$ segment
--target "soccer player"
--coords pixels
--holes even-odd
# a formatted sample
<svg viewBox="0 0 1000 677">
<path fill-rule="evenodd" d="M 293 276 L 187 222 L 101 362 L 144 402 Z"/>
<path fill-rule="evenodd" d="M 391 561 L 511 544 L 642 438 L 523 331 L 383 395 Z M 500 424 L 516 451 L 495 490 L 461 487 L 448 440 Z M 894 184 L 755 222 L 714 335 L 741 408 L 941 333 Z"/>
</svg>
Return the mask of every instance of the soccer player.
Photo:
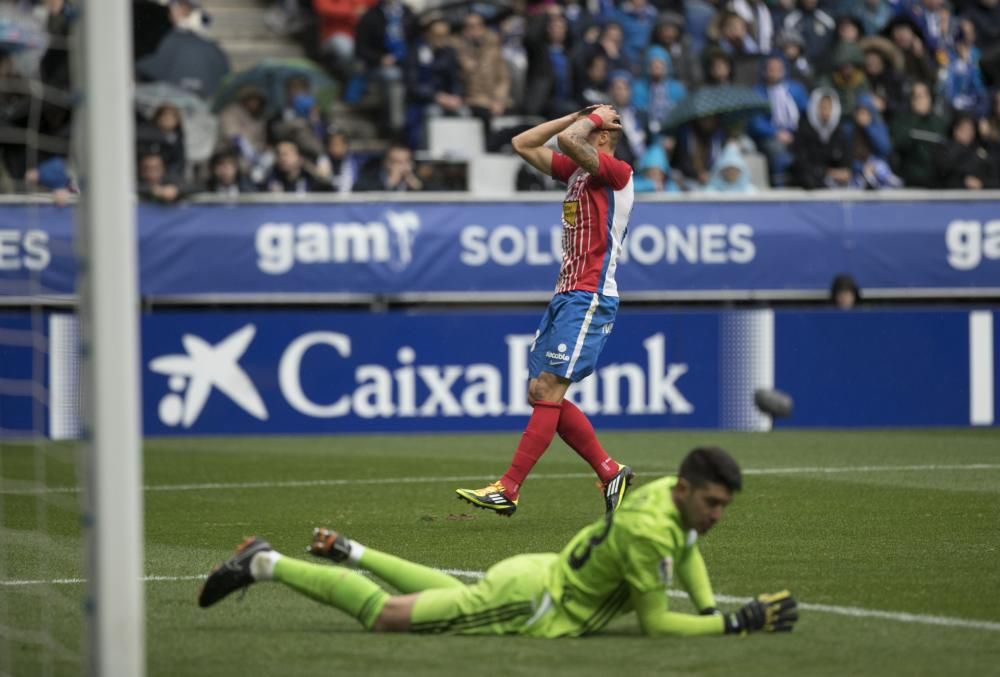
<svg viewBox="0 0 1000 677">
<path fill-rule="evenodd" d="M 468 585 L 445 573 L 371 549 L 328 529 L 316 529 L 309 551 L 338 563 L 363 567 L 401 592 L 392 596 L 373 581 L 345 567 L 320 565 L 280 555 L 265 541 L 251 537 L 240 546 L 235 555 L 212 571 L 199 594 L 199 606 L 209 607 L 231 593 L 260 581 L 275 580 L 324 604 L 333 606 L 356 618 L 367 630 L 383 632 L 510 634 L 547 638 L 596 634 L 616 617 L 634 609 L 643 633 L 652 636 L 738 635 L 756 631 L 790 631 L 798 618 L 796 603 L 787 591 L 758 597 L 732 613 L 719 612 L 696 540 L 719 521 L 742 481 L 737 463 L 721 448 L 696 448 L 684 458 L 677 477 L 664 477 L 633 492 L 620 508 L 578 532 L 560 553 L 518 555 L 495 564 L 479 582 Z M 670 612 L 666 593 L 675 575 L 701 615 Z"/>
<path fill-rule="evenodd" d="M 530 350 L 528 400 L 534 409 L 509 467 L 500 479 L 481 489 L 456 489 L 458 496 L 475 506 L 509 516 L 516 512 L 522 483 L 557 434 L 592 466 L 601 483 L 607 512 L 613 512 L 624 497 L 633 477 L 633 470 L 611 459 L 598 441 L 592 425 L 580 409 L 564 397 L 570 384 L 591 374 L 613 326 L 619 302 L 615 273 L 633 203 L 632 167 L 612 155 L 622 133 L 619 115 L 611 106 L 599 105 L 541 124 L 512 138 L 514 150 L 536 169 L 569 184 L 562 207 L 562 261 L 554 295 L 542 319 Z M 543 145 L 556 134 L 561 154 Z"/>
</svg>

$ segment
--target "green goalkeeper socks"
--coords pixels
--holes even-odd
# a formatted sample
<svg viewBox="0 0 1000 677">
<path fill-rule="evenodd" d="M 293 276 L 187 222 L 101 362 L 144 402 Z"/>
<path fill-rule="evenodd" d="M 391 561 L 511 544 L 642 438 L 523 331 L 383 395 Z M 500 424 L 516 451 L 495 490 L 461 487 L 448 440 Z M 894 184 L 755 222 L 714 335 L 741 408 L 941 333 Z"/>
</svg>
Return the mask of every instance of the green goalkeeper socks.
<svg viewBox="0 0 1000 677">
<path fill-rule="evenodd" d="M 333 606 L 356 618 L 369 631 L 374 625 L 390 595 L 377 585 L 363 576 L 348 569 L 315 564 L 287 557 L 283 557 L 274 564 L 273 580 L 281 582 L 299 592 L 321 603 Z"/>
<path fill-rule="evenodd" d="M 430 589 L 462 587 L 465 583 L 456 578 L 432 568 L 405 560 L 389 554 L 365 547 L 357 561 L 357 565 L 372 572 L 404 594 L 419 592 Z"/>
</svg>

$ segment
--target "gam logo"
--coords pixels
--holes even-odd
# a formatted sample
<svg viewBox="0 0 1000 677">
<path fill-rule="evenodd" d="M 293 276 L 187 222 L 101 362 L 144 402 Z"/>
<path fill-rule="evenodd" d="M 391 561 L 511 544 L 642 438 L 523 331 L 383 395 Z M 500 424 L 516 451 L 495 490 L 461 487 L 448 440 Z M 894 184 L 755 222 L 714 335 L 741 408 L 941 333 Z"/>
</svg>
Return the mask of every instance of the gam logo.
<svg viewBox="0 0 1000 677">
<path fill-rule="evenodd" d="M 420 217 L 416 212 L 386 210 L 385 221 L 324 223 L 308 222 L 295 224 L 269 222 L 258 226 L 255 239 L 258 269 L 270 275 L 280 275 L 288 272 L 297 264 L 358 263 L 385 263 L 397 270 L 405 269 L 413 259 L 413 244 L 420 227 Z"/>
<path fill-rule="evenodd" d="M 972 220 L 956 220 L 949 223 L 946 232 L 946 242 L 948 253 L 947 259 L 950 266 L 956 269 L 965 271 L 977 268 L 984 259 L 991 260 L 1000 260 L 1000 220 L 992 220 L 985 223 Z"/>
</svg>

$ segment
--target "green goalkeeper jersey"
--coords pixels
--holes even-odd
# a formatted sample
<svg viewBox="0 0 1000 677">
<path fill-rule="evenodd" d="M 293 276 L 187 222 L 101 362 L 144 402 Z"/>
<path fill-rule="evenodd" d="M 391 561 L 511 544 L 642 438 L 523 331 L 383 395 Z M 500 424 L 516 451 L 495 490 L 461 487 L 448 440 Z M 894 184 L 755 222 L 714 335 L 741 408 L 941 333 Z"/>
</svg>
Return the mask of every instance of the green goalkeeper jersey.
<svg viewBox="0 0 1000 677">
<path fill-rule="evenodd" d="M 664 477 L 633 491 L 616 512 L 578 532 L 550 566 L 545 587 L 558 611 L 553 617 L 561 618 L 562 628 L 548 628 L 546 634 L 582 635 L 598 631 L 623 612 L 636 610 L 643 630 L 648 634 L 693 635 L 723 633 L 722 616 L 701 616 L 669 612 L 666 593 L 675 576 L 698 610 L 715 608 L 715 601 L 704 562 L 696 544 L 697 533 L 682 527 L 680 514 L 672 499 L 671 491 L 677 481 L 677 477 Z"/>
</svg>

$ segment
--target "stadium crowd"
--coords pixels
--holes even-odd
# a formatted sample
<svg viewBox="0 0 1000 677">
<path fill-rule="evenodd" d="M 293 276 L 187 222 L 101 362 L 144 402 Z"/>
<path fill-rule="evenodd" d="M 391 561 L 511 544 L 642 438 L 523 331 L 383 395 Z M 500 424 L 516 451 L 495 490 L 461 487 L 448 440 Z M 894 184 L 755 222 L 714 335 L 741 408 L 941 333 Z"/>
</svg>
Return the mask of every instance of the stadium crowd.
<svg viewBox="0 0 1000 677">
<path fill-rule="evenodd" d="M 481 119 L 488 151 L 506 153 L 510 138 L 530 124 L 599 102 L 611 102 L 620 112 L 625 134 L 616 152 L 635 169 L 638 192 L 712 191 L 750 192 L 761 186 L 819 189 L 963 188 L 973 190 L 1000 187 L 1000 0 L 750 0 L 514 0 L 509 4 L 452 3 L 413 8 L 403 0 L 277 0 L 267 18 L 276 31 L 293 31 L 318 66 L 286 67 L 279 84 L 232 73 L 199 0 L 170 0 L 163 9 L 165 25 L 156 29 L 139 11 L 152 2 L 136 2 L 137 166 L 140 195 L 147 199 L 170 203 L 192 193 L 408 191 L 451 187 L 419 161 L 427 146 L 427 120 L 437 116 Z M 45 83 L 41 95 L 28 84 L 21 53 L 29 48 L 0 41 L 0 124 L 3 128 L 0 189 L 9 193 L 19 186 L 63 191 L 75 189 L 67 142 L 71 120 L 66 39 L 76 16 L 75 0 L 13 3 L 41 18 L 50 40 L 32 75 Z M 354 115 L 373 119 L 377 138 L 359 145 L 343 119 Z M 520 189 L 552 188 L 547 179 L 524 168 L 517 180 Z M 759 161 L 763 176 L 752 176 L 751 157 Z"/>
</svg>

